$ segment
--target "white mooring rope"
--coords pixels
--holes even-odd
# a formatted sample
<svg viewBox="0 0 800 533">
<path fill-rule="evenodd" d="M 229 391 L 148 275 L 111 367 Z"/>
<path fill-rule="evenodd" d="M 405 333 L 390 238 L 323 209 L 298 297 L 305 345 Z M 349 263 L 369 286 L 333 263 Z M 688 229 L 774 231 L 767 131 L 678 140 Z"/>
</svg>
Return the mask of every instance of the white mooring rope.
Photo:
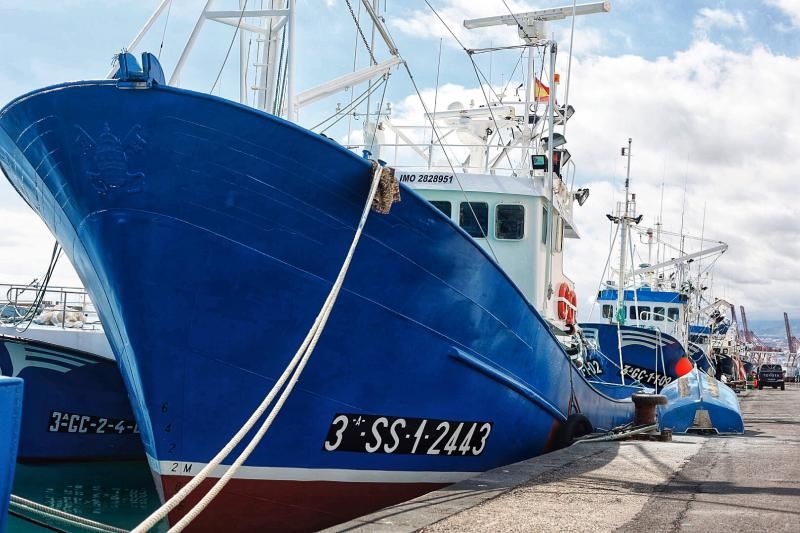
<svg viewBox="0 0 800 533">
<path fill-rule="evenodd" d="M 130 533 L 144 533 L 152 528 L 163 519 L 220 465 L 262 416 L 291 374 L 291 380 L 259 429 L 243 451 L 225 473 L 196 505 L 177 523 L 168 532 L 179 533 L 194 520 L 220 492 L 259 443 L 278 414 L 299 378 L 323 331 L 335 303 L 359 241 L 373 202 L 383 169 L 380 165 L 376 164 L 371 186 L 363 211 L 347 255 L 331 290 L 314 322 L 301 345 L 279 379 L 250 417 L 236 434 L 204 468 L 171 498 L 134 529 Z"/>
</svg>

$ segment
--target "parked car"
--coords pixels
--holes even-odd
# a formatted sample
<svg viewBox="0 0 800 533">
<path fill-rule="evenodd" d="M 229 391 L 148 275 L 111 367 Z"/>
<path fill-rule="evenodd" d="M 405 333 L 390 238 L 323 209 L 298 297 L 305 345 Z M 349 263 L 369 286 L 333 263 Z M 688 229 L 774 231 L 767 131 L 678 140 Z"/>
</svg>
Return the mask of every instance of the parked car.
<svg viewBox="0 0 800 533">
<path fill-rule="evenodd" d="M 780 364 L 764 364 L 759 367 L 758 374 L 758 389 L 761 390 L 765 386 L 772 386 L 772 388 L 776 388 L 780 385 L 781 390 L 785 390 L 785 373 Z"/>
</svg>

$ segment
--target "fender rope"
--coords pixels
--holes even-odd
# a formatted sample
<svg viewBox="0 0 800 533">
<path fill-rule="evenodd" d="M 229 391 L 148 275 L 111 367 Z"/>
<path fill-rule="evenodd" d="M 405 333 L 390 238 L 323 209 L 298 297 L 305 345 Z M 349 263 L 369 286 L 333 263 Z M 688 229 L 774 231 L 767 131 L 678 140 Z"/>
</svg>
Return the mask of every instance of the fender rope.
<svg viewBox="0 0 800 533">
<path fill-rule="evenodd" d="M 164 518 L 219 466 L 263 415 L 291 374 L 291 380 L 261 426 L 246 447 L 224 474 L 205 495 L 169 532 L 174 533 L 180 532 L 196 518 L 219 493 L 249 456 L 264 436 L 297 382 L 323 331 L 343 283 L 370 211 L 382 173 L 388 170 L 373 162 L 374 172 L 370 189 L 354 236 L 339 273 L 320 311 L 302 343 L 281 376 L 264 399 L 241 428 L 205 467 L 172 497 L 135 528 L 131 533 L 143 533 L 151 529 Z"/>
</svg>

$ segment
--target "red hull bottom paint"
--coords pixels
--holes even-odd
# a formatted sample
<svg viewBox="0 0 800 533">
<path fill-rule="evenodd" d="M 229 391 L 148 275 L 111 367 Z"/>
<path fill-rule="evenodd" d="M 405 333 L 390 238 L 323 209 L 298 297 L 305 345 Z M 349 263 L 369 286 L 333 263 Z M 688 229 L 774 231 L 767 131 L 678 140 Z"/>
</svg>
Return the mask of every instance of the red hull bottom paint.
<svg viewBox="0 0 800 533">
<path fill-rule="evenodd" d="M 186 531 L 224 533 L 263 531 L 314 531 L 353 519 L 381 508 L 414 498 L 423 494 L 448 485 L 439 483 L 400 483 L 232 479 L 212 503 L 201 513 Z M 217 479 L 206 479 L 190 496 L 169 515 L 170 524 L 174 524 L 206 493 Z M 165 495 L 168 499 L 184 486 L 189 478 L 181 476 L 160 476 Z"/>
</svg>

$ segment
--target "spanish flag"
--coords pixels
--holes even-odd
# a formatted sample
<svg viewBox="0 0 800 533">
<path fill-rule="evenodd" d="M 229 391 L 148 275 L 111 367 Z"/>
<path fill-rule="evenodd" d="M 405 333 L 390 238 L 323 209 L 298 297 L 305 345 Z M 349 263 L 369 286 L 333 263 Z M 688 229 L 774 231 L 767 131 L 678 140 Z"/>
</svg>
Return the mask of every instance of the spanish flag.
<svg viewBox="0 0 800 533">
<path fill-rule="evenodd" d="M 537 78 L 535 81 L 534 91 L 533 92 L 535 101 L 540 102 L 547 102 L 549 99 L 550 89 L 546 86 Z"/>
</svg>

